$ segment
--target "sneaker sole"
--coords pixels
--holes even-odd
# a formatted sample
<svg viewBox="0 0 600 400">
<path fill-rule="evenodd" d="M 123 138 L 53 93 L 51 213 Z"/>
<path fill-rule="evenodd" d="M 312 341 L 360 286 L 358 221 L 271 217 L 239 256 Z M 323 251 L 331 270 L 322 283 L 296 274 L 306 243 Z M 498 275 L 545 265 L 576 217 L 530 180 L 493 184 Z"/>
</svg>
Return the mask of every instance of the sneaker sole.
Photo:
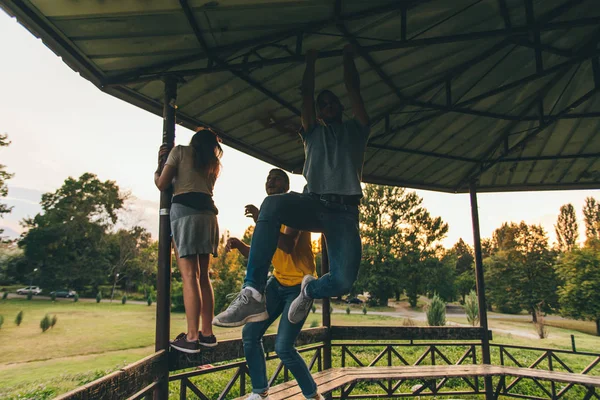
<svg viewBox="0 0 600 400">
<path fill-rule="evenodd" d="M 201 347 L 212 348 L 216 347 L 218 345 L 218 341 L 217 343 L 204 343 L 200 342 L 199 344 Z"/>
<path fill-rule="evenodd" d="M 189 354 L 193 354 L 200 353 L 201 351 L 201 349 L 196 350 L 192 350 L 185 348 L 179 347 L 175 345 L 171 344 L 171 347 L 179 351 Z"/>
<path fill-rule="evenodd" d="M 268 312 L 264 311 L 264 312 L 258 314 L 250 315 L 240 321 L 232 322 L 222 322 L 215 318 L 213 321 L 213 325 L 221 327 L 238 327 L 246 324 L 252 322 L 261 322 L 267 320 L 269 317 Z"/>
</svg>

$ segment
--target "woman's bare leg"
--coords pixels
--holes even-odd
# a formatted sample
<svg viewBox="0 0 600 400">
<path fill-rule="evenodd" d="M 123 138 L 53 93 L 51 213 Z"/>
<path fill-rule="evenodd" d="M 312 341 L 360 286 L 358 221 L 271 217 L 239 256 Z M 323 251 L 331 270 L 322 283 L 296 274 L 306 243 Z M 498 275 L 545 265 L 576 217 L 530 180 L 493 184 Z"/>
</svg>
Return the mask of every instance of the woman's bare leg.
<svg viewBox="0 0 600 400">
<path fill-rule="evenodd" d="M 202 305 L 201 310 L 202 332 L 202 336 L 209 336 L 213 334 L 212 327 L 212 323 L 214 315 L 214 296 L 212 284 L 209 277 L 209 265 L 210 255 L 206 254 L 198 255 L 200 274 L 200 279 L 201 299 Z"/>
<path fill-rule="evenodd" d="M 181 274 L 183 285 L 183 295 L 187 324 L 187 339 L 190 341 L 198 339 L 199 321 L 201 306 L 198 260 L 197 256 L 191 256 L 182 258 L 178 257 L 177 262 Z"/>
</svg>

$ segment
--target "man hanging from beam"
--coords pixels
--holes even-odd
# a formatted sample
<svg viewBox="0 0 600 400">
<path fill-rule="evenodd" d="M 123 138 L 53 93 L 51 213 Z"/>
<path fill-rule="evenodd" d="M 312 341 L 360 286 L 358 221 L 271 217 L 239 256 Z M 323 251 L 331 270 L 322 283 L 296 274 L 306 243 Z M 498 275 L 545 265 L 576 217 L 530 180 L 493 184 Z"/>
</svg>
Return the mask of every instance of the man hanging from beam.
<svg viewBox="0 0 600 400">
<path fill-rule="evenodd" d="M 307 183 L 302 194 L 293 192 L 269 196 L 262 203 L 251 244 L 245 281 L 242 289 L 226 310 L 215 317 L 213 324 L 224 327 L 240 326 L 246 323 L 266 320 L 268 316 L 264 294 L 270 262 L 276 249 L 282 224 L 297 230 L 323 233 L 328 247 L 330 272 L 317 279 L 311 275 L 304 276 L 299 294 L 289 307 L 288 318 L 294 325 L 303 321 L 311 308 L 313 300 L 338 296 L 348 293 L 357 277 L 361 256 L 361 244 L 358 219 L 358 206 L 362 195 L 361 180 L 363 164 L 369 132 L 369 119 L 360 92 L 360 78 L 354 62 L 355 52 L 353 46 L 347 45 L 343 52 L 344 81 L 355 118 L 342 121 L 344 108 L 337 96 L 329 90 L 322 90 L 314 100 L 315 66 L 318 54 L 314 49 L 306 54 L 306 67 L 302 82 L 302 136 L 305 152 L 305 162 L 303 173 Z"/>
</svg>

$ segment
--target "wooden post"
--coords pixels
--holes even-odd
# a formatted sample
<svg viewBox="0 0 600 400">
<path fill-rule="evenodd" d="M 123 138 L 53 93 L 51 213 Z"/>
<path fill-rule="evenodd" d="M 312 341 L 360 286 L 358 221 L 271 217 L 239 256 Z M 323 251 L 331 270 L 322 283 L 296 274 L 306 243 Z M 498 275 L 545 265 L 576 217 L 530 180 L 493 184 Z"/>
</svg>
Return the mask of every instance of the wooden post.
<svg viewBox="0 0 600 400">
<path fill-rule="evenodd" d="M 332 367 L 331 342 L 331 324 L 330 301 L 330 297 L 322 298 L 322 325 L 328 329 L 327 336 L 324 342 L 323 355 L 323 365 L 324 369 L 329 369 Z M 322 252 L 321 269 L 321 276 L 329 272 L 329 262 L 326 241 L 324 235 L 321 235 L 321 248 Z"/>
<path fill-rule="evenodd" d="M 489 342 L 488 329 L 487 310 L 485 296 L 485 291 L 483 267 L 481 242 L 476 187 L 476 182 L 471 182 L 470 187 L 470 192 L 471 208 L 474 242 L 474 247 L 476 270 L 476 285 L 478 298 L 479 316 L 480 326 L 482 329 L 482 356 L 484 364 L 491 364 L 490 346 Z M 486 400 L 492 400 L 494 396 L 493 391 L 492 381 L 491 377 L 485 377 L 484 382 L 485 386 Z"/>
<path fill-rule="evenodd" d="M 170 322 L 170 294 L 171 272 L 171 233 L 169 212 L 171 204 L 172 188 L 161 192 L 160 199 L 159 228 L 158 261 L 157 281 L 156 320 L 155 351 L 169 350 Z M 177 93 L 177 80 L 173 77 L 165 78 L 164 87 L 163 126 L 162 144 L 173 148 L 175 136 L 176 110 L 175 105 Z M 168 400 L 168 378 L 169 374 L 168 357 L 165 357 L 165 361 L 160 370 L 159 384 L 154 392 L 154 400 Z"/>
</svg>

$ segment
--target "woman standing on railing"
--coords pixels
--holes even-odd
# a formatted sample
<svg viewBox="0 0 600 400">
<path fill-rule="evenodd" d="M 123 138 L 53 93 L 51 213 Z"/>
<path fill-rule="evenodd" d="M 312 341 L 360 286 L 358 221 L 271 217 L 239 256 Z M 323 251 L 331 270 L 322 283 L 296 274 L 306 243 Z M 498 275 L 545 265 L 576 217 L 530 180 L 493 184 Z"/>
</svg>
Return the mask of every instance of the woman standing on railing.
<svg viewBox="0 0 600 400">
<path fill-rule="evenodd" d="M 222 151 L 218 138 L 213 132 L 200 128 L 192 138 L 189 146 L 175 146 L 172 150 L 162 145 L 159 154 L 159 167 L 155 173 L 155 184 L 162 192 L 173 184 L 173 196 L 170 214 L 172 234 L 176 250 L 177 260 L 183 283 L 183 294 L 187 325 L 187 333 L 181 333 L 170 343 L 172 347 L 183 352 L 190 353 L 200 352 L 201 346 L 208 347 L 216 346 L 217 342 L 212 330 L 212 323 L 214 312 L 214 297 L 212 285 L 209 276 L 209 264 L 210 254 L 216 257 L 219 238 L 219 230 L 217 218 L 218 211 L 212 199 L 214 185 L 220 171 Z M 202 327 L 199 333 L 200 317 L 202 322 Z"/>
</svg>

